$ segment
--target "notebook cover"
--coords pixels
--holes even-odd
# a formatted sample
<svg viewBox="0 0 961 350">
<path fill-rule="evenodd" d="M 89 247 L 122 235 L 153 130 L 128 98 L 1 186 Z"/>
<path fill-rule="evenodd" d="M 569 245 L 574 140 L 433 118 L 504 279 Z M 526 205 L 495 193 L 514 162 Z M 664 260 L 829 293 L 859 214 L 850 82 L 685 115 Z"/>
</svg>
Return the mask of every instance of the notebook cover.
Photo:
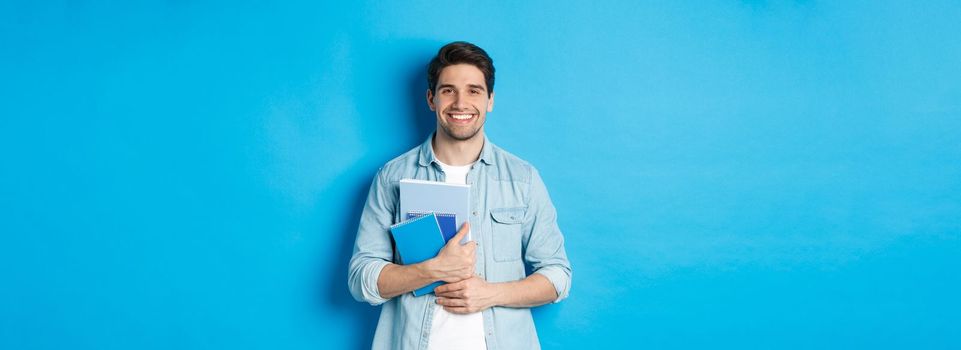
<svg viewBox="0 0 961 350">
<path fill-rule="evenodd" d="M 407 265 L 418 263 L 435 257 L 446 243 L 435 215 L 431 213 L 392 226 L 390 230 L 395 242 L 402 264 Z M 442 284 L 438 281 L 418 289 L 413 292 L 415 296 L 431 293 L 435 287 Z"/>
<path fill-rule="evenodd" d="M 456 214 L 448 213 L 434 213 L 443 235 L 446 243 L 457 234 L 456 220 Z M 406 214 L 406 219 L 409 220 L 429 214 L 425 212 L 411 212 Z"/>
<path fill-rule="evenodd" d="M 428 212 L 445 213 L 455 214 L 455 232 L 470 218 L 470 186 L 465 185 L 431 181 L 408 179 L 403 179 L 399 181 L 400 193 L 400 210 L 405 216 L 409 213 L 424 213 Z M 471 233 L 469 232 L 461 243 L 472 240 Z"/>
</svg>

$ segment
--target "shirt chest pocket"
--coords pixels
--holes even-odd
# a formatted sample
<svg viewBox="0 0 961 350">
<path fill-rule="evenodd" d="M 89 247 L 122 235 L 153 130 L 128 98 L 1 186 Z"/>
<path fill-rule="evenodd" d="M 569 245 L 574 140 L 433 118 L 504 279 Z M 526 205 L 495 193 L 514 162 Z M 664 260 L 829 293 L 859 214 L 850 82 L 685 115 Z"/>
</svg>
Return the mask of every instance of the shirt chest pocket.
<svg viewBox="0 0 961 350">
<path fill-rule="evenodd" d="M 515 207 L 513 208 L 495 208 L 491 209 L 492 226 L 492 244 L 494 260 L 500 262 L 515 261 L 521 259 L 522 243 L 522 225 L 527 207 Z"/>
</svg>

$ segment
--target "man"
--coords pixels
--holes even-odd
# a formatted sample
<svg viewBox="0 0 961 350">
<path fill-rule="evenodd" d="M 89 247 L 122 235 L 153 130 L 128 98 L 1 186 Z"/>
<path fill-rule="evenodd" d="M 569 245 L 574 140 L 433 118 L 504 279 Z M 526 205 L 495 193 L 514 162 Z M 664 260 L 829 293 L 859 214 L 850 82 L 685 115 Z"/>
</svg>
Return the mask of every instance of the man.
<svg viewBox="0 0 961 350">
<path fill-rule="evenodd" d="M 427 104 L 436 115 L 437 130 L 421 145 L 388 162 L 378 173 L 371 186 L 361 219 L 348 272 L 348 284 L 354 298 L 375 305 L 383 304 L 372 347 L 376 349 L 536 349 L 539 344 L 529 308 L 566 298 L 570 287 L 571 269 L 564 247 L 563 237 L 556 223 L 556 212 L 538 172 L 528 163 L 492 144 L 483 132 L 487 113 L 492 111 L 494 103 L 494 66 L 484 50 L 470 43 L 454 42 L 442 47 L 428 66 Z M 399 181 L 404 178 L 461 183 L 471 186 L 471 217 L 435 258 L 416 264 L 399 266 L 388 228 L 402 219 L 399 209 Z M 431 294 L 415 297 L 411 291 L 439 280 L 446 282 Z M 463 245 L 459 243 L 469 230 L 473 240 Z"/>
</svg>

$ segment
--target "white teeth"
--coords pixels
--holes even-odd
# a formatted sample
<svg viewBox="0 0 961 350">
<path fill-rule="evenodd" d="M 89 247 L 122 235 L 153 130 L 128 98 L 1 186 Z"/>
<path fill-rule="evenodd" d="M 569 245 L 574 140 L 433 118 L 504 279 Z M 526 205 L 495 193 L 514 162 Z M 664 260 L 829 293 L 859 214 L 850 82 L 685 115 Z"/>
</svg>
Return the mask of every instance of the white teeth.
<svg viewBox="0 0 961 350">
<path fill-rule="evenodd" d="M 470 114 L 453 114 L 451 115 L 454 119 L 461 120 L 466 120 L 471 118 L 473 116 Z"/>
</svg>

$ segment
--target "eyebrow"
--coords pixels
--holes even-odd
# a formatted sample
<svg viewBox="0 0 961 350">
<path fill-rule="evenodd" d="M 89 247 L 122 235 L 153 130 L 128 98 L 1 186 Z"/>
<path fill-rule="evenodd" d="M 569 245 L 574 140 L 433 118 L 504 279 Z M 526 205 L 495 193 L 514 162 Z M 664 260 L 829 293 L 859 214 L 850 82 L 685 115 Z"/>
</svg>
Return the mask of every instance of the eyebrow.
<svg viewBox="0 0 961 350">
<path fill-rule="evenodd" d="M 486 88 L 484 86 L 476 84 L 468 84 L 469 89 L 470 88 L 474 88 L 479 89 L 486 92 Z M 437 86 L 437 89 L 446 88 L 455 88 L 457 87 L 452 84 L 442 84 Z"/>
</svg>

